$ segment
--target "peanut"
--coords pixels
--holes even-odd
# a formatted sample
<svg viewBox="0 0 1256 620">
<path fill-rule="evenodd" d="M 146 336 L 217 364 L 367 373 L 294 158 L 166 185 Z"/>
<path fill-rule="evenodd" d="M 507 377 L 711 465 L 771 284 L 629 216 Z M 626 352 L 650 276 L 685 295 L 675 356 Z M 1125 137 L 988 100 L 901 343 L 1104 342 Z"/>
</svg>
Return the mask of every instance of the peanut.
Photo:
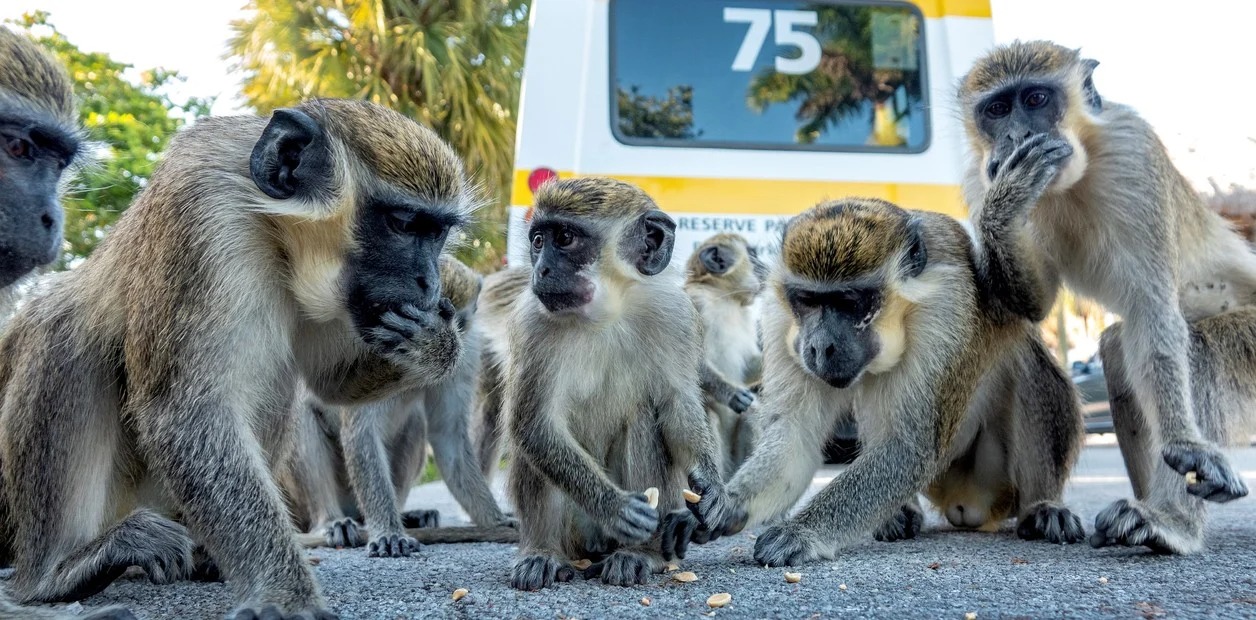
<svg viewBox="0 0 1256 620">
<path fill-rule="evenodd" d="M 784 573 L 784 578 L 787 583 L 798 583 L 801 581 L 802 575 L 801 573 L 791 572 Z"/>
<path fill-rule="evenodd" d="M 708 598 L 707 601 L 708 607 L 717 608 L 723 607 L 730 603 L 732 599 L 731 594 L 727 593 L 717 593 Z"/>
<path fill-rule="evenodd" d="M 451 597 L 453 601 L 457 601 L 461 599 L 466 596 L 469 592 L 466 588 L 458 588 L 453 592 Z"/>
<path fill-rule="evenodd" d="M 686 571 L 682 572 L 673 573 L 672 578 L 676 581 L 684 583 L 689 583 L 698 580 L 698 576 L 694 573 L 690 571 Z"/>
<path fill-rule="evenodd" d="M 682 494 L 686 502 L 691 503 L 698 503 L 702 498 L 702 496 L 688 489 L 685 489 Z"/>
<path fill-rule="evenodd" d="M 651 508 L 657 508 L 659 497 L 659 490 L 655 487 L 650 487 L 645 490 L 644 493 Z"/>
</svg>

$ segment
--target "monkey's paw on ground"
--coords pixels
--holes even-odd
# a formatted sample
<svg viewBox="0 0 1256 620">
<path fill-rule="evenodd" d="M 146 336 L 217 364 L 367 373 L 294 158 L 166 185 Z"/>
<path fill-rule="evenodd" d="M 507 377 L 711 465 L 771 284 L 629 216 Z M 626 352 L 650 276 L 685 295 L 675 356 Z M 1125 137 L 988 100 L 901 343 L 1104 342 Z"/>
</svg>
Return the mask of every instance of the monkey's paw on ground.
<svg viewBox="0 0 1256 620">
<path fill-rule="evenodd" d="M 548 587 L 557 582 L 569 582 L 575 577 L 576 571 L 567 561 L 554 555 L 544 555 L 538 554 L 524 557 L 518 559 L 512 569 L 511 580 L 511 586 L 517 590 L 533 591 Z"/>
<path fill-rule="evenodd" d="M 657 558 L 642 552 L 624 549 L 619 549 L 603 560 L 591 565 L 582 572 L 586 579 L 600 578 L 602 582 L 609 585 L 628 586 L 645 584 L 652 574 L 660 571 L 662 564 Z"/>
<path fill-rule="evenodd" d="M 137 545 L 133 550 L 133 564 L 142 568 L 150 581 L 156 584 L 168 584 L 188 578 L 192 574 L 194 564 L 193 553 L 194 545 L 185 527 L 177 523 L 146 510 L 139 510 L 126 520 L 126 526 L 139 530 L 132 536 Z"/>
<path fill-rule="evenodd" d="M 1017 533 L 1020 538 L 1026 540 L 1043 540 L 1056 544 L 1069 544 L 1081 542 L 1087 538 L 1080 518 L 1065 507 L 1049 502 L 1041 502 L 1028 510 L 1018 523 Z"/>
<path fill-rule="evenodd" d="M 650 506 L 647 496 L 643 493 L 627 494 L 623 499 L 619 510 L 611 529 L 619 542 L 623 544 L 641 544 L 650 538 L 659 524 L 659 515 L 656 509 Z"/>
<path fill-rule="evenodd" d="M 1186 482 L 1188 492 L 1205 500 L 1222 503 L 1246 496 L 1249 492 L 1245 483 L 1223 453 L 1215 447 L 1204 443 L 1181 441 L 1171 441 L 1166 444 L 1162 452 L 1163 459 L 1171 468 L 1184 476 L 1191 472 L 1195 473 L 1195 483 Z"/>
<path fill-rule="evenodd" d="M 408 529 L 415 528 L 436 528 L 440 526 L 440 515 L 438 510 L 424 510 L 420 509 L 403 512 L 401 515 L 403 527 Z"/>
<path fill-rule="evenodd" d="M 337 615 L 325 609 L 309 609 L 294 613 L 283 613 L 275 605 L 268 605 L 261 607 L 246 607 L 238 609 L 232 617 L 232 620 L 339 620 Z"/>
<path fill-rule="evenodd" d="M 918 506 L 910 503 L 904 505 L 874 533 L 874 538 L 879 541 L 888 542 L 915 538 L 922 528 L 924 523 L 924 511 Z"/>
<path fill-rule="evenodd" d="M 754 556 L 756 563 L 761 566 L 777 567 L 807 564 L 821 559 L 816 534 L 796 522 L 785 522 L 772 527 L 759 536 L 755 543 Z"/>
<path fill-rule="evenodd" d="M 368 557 L 386 557 L 390 558 L 403 557 L 408 557 L 413 553 L 418 553 L 420 546 L 415 538 L 402 534 L 385 534 L 374 538 L 368 545 Z"/>
<path fill-rule="evenodd" d="M 1123 499 L 1115 502 L 1100 512 L 1096 517 L 1095 530 L 1090 539 L 1090 544 L 1095 547 L 1122 545 L 1127 546 L 1145 546 L 1159 553 L 1187 554 L 1197 551 L 1202 547 L 1202 524 L 1191 525 L 1174 524 L 1164 515 L 1136 501 Z"/>
<path fill-rule="evenodd" d="M 331 522 L 325 529 L 324 535 L 328 546 L 334 548 L 349 548 L 362 546 L 365 542 L 359 526 L 353 519 L 345 518 Z"/>
</svg>

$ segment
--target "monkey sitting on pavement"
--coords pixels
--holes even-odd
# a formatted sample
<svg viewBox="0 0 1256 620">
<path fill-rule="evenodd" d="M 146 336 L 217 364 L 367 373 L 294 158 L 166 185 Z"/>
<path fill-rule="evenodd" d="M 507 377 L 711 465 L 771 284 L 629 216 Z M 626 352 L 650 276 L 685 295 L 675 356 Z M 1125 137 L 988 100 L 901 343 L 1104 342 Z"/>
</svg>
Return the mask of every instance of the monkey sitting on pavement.
<svg viewBox="0 0 1256 620">
<path fill-rule="evenodd" d="M 0 26 L 0 237 L 0 333 L 8 316 L 8 307 L 16 293 L 16 283 L 32 270 L 55 260 L 61 250 L 63 213 L 60 200 L 63 188 L 73 176 L 73 169 L 81 159 L 82 139 L 71 81 L 63 67 L 32 40 Z M 116 607 L 96 611 L 86 616 L 75 616 L 53 609 L 16 606 L 0 589 L 0 620 L 48 620 L 70 618 L 125 620 L 133 617 L 127 610 Z M 0 566 L 8 565 L 10 532 L 2 463 L 0 466 Z"/>
<path fill-rule="evenodd" d="M 879 199 L 849 199 L 824 203 L 790 220 L 784 231 L 780 261 L 770 279 L 764 314 L 764 391 L 755 410 L 761 434 L 753 452 L 726 487 L 734 505 L 726 521 L 704 529 L 681 512 L 664 524 L 663 552 L 682 555 L 689 539 L 699 542 L 785 515 L 807 488 L 820 462 L 822 446 L 840 420 L 853 414 L 863 448 L 855 461 L 796 514 L 758 536 L 753 556 L 759 565 L 793 565 L 834 558 L 839 549 L 871 533 L 883 541 L 914 537 L 924 519 L 915 496 L 923 490 L 938 500 L 959 503 L 940 506 L 957 525 L 982 527 L 1013 514 L 1019 518 L 1018 535 L 1059 543 L 1080 541 L 1085 536 L 1079 519 L 1059 503 L 1065 480 L 1079 452 L 1083 434 L 1080 407 L 1072 385 L 1044 348 L 1035 325 L 1026 320 L 1000 324 L 990 320 L 981 306 L 969 238 L 958 222 L 942 214 L 907 211 Z M 986 459 L 987 452 L 1000 452 L 1001 459 Z"/>
<path fill-rule="evenodd" d="M 676 223 L 633 185 L 603 178 L 581 178 L 547 182 L 537 192 L 529 234 L 532 264 L 530 285 L 513 304 L 509 328 L 505 402 L 512 456 L 507 484 L 521 522 L 520 556 L 512 569 L 511 586 L 530 591 L 574 578 L 573 559 L 594 556 L 597 560 L 584 574 L 614 585 L 641 584 L 663 567 L 656 536 L 660 511 L 680 506 L 685 482 L 702 497 L 689 507 L 701 522 L 725 520 L 726 503 L 710 426 L 706 422 L 698 380 L 701 353 L 696 312 L 684 292 L 679 270 L 669 267 Z M 642 490 L 658 489 L 657 510 Z"/>
<path fill-rule="evenodd" d="M 758 382 L 761 372 L 762 358 L 756 325 L 751 308 L 763 285 L 767 269 L 743 236 L 723 232 L 705 240 L 691 256 L 688 262 L 685 289 L 697 309 L 703 329 L 704 366 L 702 379 L 708 416 L 713 427 L 722 457 L 721 473 L 727 480 L 746 457 L 754 442 L 754 433 L 744 413 L 753 401 L 753 394 L 743 386 Z"/>
<path fill-rule="evenodd" d="M 353 100 L 315 100 L 262 117 L 243 116 L 202 119 L 175 137 L 146 187 L 89 259 L 23 306 L 0 338 L 0 457 L 3 461 L 10 547 L 16 568 L 11 590 L 23 601 L 72 601 L 95 594 L 135 564 L 160 583 L 191 573 L 193 540 L 202 545 L 224 575 L 238 605 L 232 617 L 332 618 L 296 538 L 272 472 L 290 446 L 295 385 L 300 378 L 326 403 L 347 404 L 378 400 L 406 388 L 439 382 L 453 372 L 461 347 L 451 304 L 440 297 L 438 265 L 448 234 L 468 218 L 475 199 L 459 158 L 432 131 L 383 106 Z"/>
<path fill-rule="evenodd" d="M 453 374 L 441 383 L 410 390 L 376 403 L 353 407 L 328 407 L 312 394 L 298 395 L 299 428 L 296 448 L 279 477 L 299 528 L 318 535 L 302 539 L 337 547 L 367 546 L 370 557 L 405 557 L 418 550 L 418 541 L 403 530 L 439 526 L 439 516 L 435 510 L 401 511 L 415 480 L 424 467 L 429 436 L 442 478 L 477 526 L 510 529 L 504 541 L 500 532 L 488 539 L 507 543 L 517 540 L 514 520 L 504 515 L 496 503 L 472 451 L 468 425 L 479 376 L 480 338 L 473 317 L 481 284 L 480 275 L 448 255 L 441 262 L 441 291 L 457 310 L 456 321 L 461 333 L 464 351 Z M 469 528 L 450 528 L 444 532 L 423 532 L 428 541 L 478 541 Z M 365 525 L 369 538 L 358 527 L 359 521 Z"/>
<path fill-rule="evenodd" d="M 980 264 L 990 306 L 1009 318 L 1042 319 L 1049 311 L 1062 284 L 1094 300 L 1124 319 L 1106 330 L 1100 341 L 1114 428 L 1136 499 L 1117 501 L 1097 514 L 1091 544 L 1141 546 L 1168 553 L 1190 553 L 1202 550 L 1208 502 L 1227 502 L 1248 495 L 1247 485 L 1217 445 L 1248 442 L 1256 427 L 1256 255 L 1219 215 L 1211 211 L 1174 165 L 1151 127 L 1130 108 L 1101 98 L 1092 77 L 1098 62 L 1048 41 L 1003 45 L 977 61 L 958 88 L 972 155 L 964 189 L 982 248 Z"/>
</svg>

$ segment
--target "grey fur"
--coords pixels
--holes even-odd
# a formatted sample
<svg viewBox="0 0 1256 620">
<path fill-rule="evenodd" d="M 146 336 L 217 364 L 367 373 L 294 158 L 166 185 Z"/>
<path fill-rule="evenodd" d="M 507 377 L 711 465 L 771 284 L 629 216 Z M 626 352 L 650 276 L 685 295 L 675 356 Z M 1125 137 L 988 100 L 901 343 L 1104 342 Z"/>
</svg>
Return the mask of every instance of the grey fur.
<svg viewBox="0 0 1256 620">
<path fill-rule="evenodd" d="M 457 158 L 428 130 L 370 103 L 328 100 L 300 106 L 323 124 L 353 128 L 356 152 L 345 146 L 342 135 L 329 131 L 336 200 L 326 204 L 264 198 L 250 175 L 249 155 L 268 121 L 255 117 L 204 118 L 175 138 L 147 187 L 92 256 L 25 304 L 0 339 L 0 443 L 10 534 L 3 539 L 16 567 L 12 591 L 24 601 L 68 600 L 90 595 L 133 564 L 147 567 L 150 578 L 161 581 L 188 576 L 194 539 L 208 550 L 235 594 L 241 619 L 261 614 L 330 616 L 293 531 L 270 470 L 290 450 L 291 406 L 296 379 L 303 376 L 323 399 L 340 402 L 380 398 L 425 378 L 437 381 L 450 371 L 461 347 L 450 317 L 436 311 L 416 313 L 407 338 L 393 346 L 368 345 L 349 321 L 340 273 L 360 214 L 358 203 L 342 199 L 379 183 L 374 170 L 363 165 L 361 149 L 384 136 L 413 152 L 417 142 L 440 155 L 425 166 L 400 166 L 387 172 L 432 177 L 425 184 L 458 188 L 450 196 L 425 196 L 432 208 L 462 211 L 470 204 Z"/>
<path fill-rule="evenodd" d="M 997 49 L 992 58 L 1035 47 L 1055 50 L 1064 65 L 1048 76 L 1026 72 L 999 78 L 1004 85 L 1024 79 L 1052 80 L 1070 94 L 1071 114 L 1050 134 L 1030 138 L 1019 147 L 1025 156 L 1019 170 L 1002 171 L 991 181 L 983 171 L 989 137 L 969 128 L 973 159 L 966 178 L 965 191 L 983 247 L 983 269 L 989 276 L 991 302 L 1016 315 L 1037 318 L 1046 314 L 1062 284 L 1123 317 L 1123 322 L 1106 330 L 1101 346 L 1118 439 L 1130 473 L 1135 501 L 1120 500 L 1098 515 L 1092 545 L 1144 545 L 1161 552 L 1190 553 L 1202 550 L 1207 501 L 1228 501 L 1248 494 L 1246 486 L 1217 445 L 1248 438 L 1256 429 L 1256 367 L 1249 352 L 1256 343 L 1256 324 L 1252 309 L 1256 287 L 1256 257 L 1220 216 L 1210 211 L 1173 164 L 1151 127 L 1129 107 L 1104 100 L 1098 109 L 1085 107 L 1079 94 L 1092 66 L 1072 52 L 1043 41 Z M 961 99 L 974 100 L 984 93 L 961 89 Z M 982 59 L 973 70 L 989 73 L 990 59 Z M 1189 485 L 1182 476 L 1194 470 L 1199 482 Z"/>
<path fill-rule="evenodd" d="M 1058 505 L 1064 482 L 1081 446 L 1081 419 L 1077 398 L 1062 371 L 1053 367 L 1030 322 L 998 326 L 980 308 L 968 237 L 956 221 L 937 213 L 907 212 L 919 221 L 929 261 L 919 276 L 906 280 L 893 276 L 889 294 L 910 304 L 900 320 L 906 342 L 896 363 L 865 372 L 846 389 L 834 388 L 805 371 L 793 344 L 794 315 L 780 292 L 783 283 L 799 277 L 782 263 L 771 278 L 763 315 L 764 369 L 763 392 L 753 413 L 761 433 L 754 450 L 727 486 L 731 499 L 748 513 L 748 523 L 770 522 L 784 517 L 803 492 L 820 463 L 823 445 L 839 421 L 853 415 L 860 429 L 861 453 L 848 469 L 795 514 L 758 537 L 753 554 L 758 565 L 793 565 L 834 558 L 840 549 L 871 534 L 884 541 L 914 537 L 922 521 L 916 494 L 968 488 L 992 494 L 1007 486 L 1020 498 L 1003 514 L 992 514 L 991 521 L 1019 515 L 1028 538 L 1053 537 L 1057 543 L 1081 540 L 1080 521 Z M 1006 459 L 977 470 L 964 458 L 984 435 Z M 842 243 L 888 233 L 859 225 L 840 239 Z M 833 212 L 860 207 L 860 199 L 836 207 L 831 203 L 816 208 Z M 786 247 L 799 256 L 826 256 L 815 248 Z M 895 326 L 876 322 L 884 347 Z M 826 234 L 786 243 L 828 243 Z M 898 261 L 906 249 L 890 253 L 885 260 Z M 744 523 L 729 523 L 722 533 L 739 530 Z M 880 268 L 893 275 L 897 269 L 892 261 Z M 841 283 L 806 280 L 822 287 Z M 854 249 L 855 255 L 870 256 L 870 251 Z M 1052 519 L 1037 520 L 1046 509 Z"/>
</svg>

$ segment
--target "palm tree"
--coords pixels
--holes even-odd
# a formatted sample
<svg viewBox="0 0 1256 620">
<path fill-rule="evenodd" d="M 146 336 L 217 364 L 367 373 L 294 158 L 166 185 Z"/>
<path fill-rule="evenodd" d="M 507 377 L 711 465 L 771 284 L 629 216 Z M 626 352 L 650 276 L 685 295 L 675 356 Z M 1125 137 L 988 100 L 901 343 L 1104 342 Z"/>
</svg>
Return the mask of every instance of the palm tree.
<svg viewBox="0 0 1256 620">
<path fill-rule="evenodd" d="M 511 180 L 515 127 L 529 4 L 528 0 L 250 0 L 248 18 L 234 22 L 229 55 L 244 75 L 243 95 L 261 113 L 311 97 L 341 97 L 364 98 L 391 107 L 431 127 L 462 155 L 494 207 L 472 236 L 476 239 L 461 250 L 462 258 L 479 267 L 499 263 L 504 249 L 502 226 Z"/>
</svg>

